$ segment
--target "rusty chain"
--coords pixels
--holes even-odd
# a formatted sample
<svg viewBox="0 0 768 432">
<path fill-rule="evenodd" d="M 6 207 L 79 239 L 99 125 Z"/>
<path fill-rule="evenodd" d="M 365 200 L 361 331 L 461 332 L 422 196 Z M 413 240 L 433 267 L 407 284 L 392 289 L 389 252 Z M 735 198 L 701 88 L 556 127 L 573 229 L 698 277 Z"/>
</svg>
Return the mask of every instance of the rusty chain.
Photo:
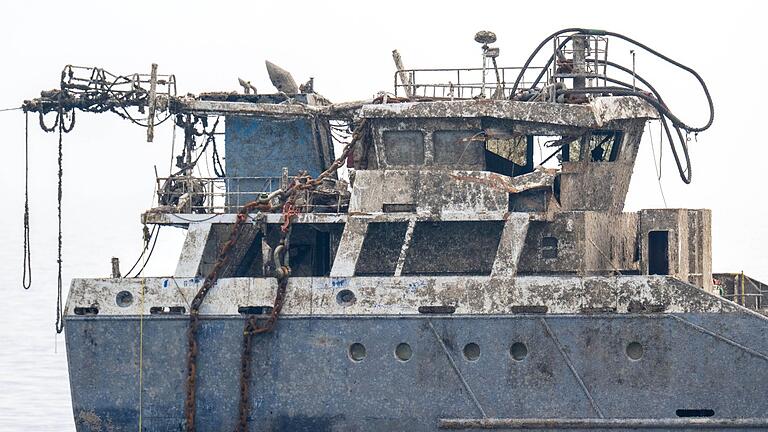
<svg viewBox="0 0 768 432">
<path fill-rule="evenodd" d="M 281 227 L 281 239 L 275 250 L 275 274 L 278 284 L 277 291 L 272 310 L 263 326 L 259 326 L 257 315 L 250 315 L 246 321 L 243 333 L 243 341 L 241 354 L 240 399 L 238 410 L 238 423 L 235 432 L 246 432 L 248 428 L 248 418 L 252 360 L 251 349 L 254 335 L 270 332 L 274 327 L 284 303 L 288 280 L 291 270 L 286 258 L 288 254 L 292 219 L 298 213 L 292 210 L 286 211 L 286 207 L 292 209 L 292 204 L 289 200 L 284 207 L 284 223 Z"/>
<path fill-rule="evenodd" d="M 196 366 L 198 351 L 197 338 L 200 321 L 199 310 L 205 298 L 218 279 L 219 273 L 229 260 L 229 252 L 238 239 L 241 226 L 248 219 L 248 215 L 252 210 L 267 211 L 272 210 L 271 198 L 282 192 L 278 190 L 269 197 L 248 203 L 242 207 L 238 213 L 229 238 L 220 249 L 218 258 L 190 305 L 190 319 L 187 334 L 188 343 L 186 395 L 185 405 L 186 431 L 195 431 L 196 393 Z"/>
<path fill-rule="evenodd" d="M 245 324 L 241 358 L 239 419 L 236 431 L 244 431 L 248 429 L 249 393 L 250 389 L 252 336 L 270 332 L 274 327 L 284 304 L 290 272 L 290 268 L 285 259 L 288 255 L 288 250 L 292 219 L 299 213 L 294 203 L 298 192 L 317 187 L 325 179 L 337 171 L 343 164 L 362 135 L 366 122 L 364 118 L 354 130 L 350 142 L 346 144 L 340 155 L 328 168 L 315 178 L 305 175 L 296 177 L 292 183 L 285 191 L 279 190 L 246 204 L 239 210 L 228 240 L 221 246 L 217 260 L 192 301 L 190 307 L 190 319 L 187 334 L 188 347 L 187 360 L 186 398 L 184 407 L 187 432 L 194 432 L 196 428 L 196 390 L 198 343 L 197 337 L 200 323 L 199 310 L 205 298 L 218 279 L 221 271 L 230 259 L 229 252 L 238 240 L 241 226 L 246 221 L 253 210 L 268 212 L 274 209 L 272 201 L 277 198 L 286 202 L 281 209 L 284 215 L 284 222 L 281 228 L 281 242 L 275 249 L 275 276 L 278 282 L 278 286 L 272 311 L 263 326 L 259 326 L 257 316 L 253 315 L 249 316 Z"/>
</svg>

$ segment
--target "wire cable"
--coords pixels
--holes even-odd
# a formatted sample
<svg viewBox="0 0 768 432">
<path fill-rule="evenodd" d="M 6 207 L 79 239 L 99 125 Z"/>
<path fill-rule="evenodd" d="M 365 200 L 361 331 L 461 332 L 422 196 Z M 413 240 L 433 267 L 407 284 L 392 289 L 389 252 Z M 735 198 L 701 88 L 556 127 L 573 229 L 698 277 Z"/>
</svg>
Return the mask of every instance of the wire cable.
<svg viewBox="0 0 768 432">
<path fill-rule="evenodd" d="M 28 113 L 25 111 L 25 181 L 24 204 L 23 229 L 23 266 L 22 285 L 25 290 L 30 289 L 32 282 L 31 255 L 30 229 L 29 212 L 29 126 Z"/>
<path fill-rule="evenodd" d="M 152 255 L 155 249 L 155 247 L 159 238 L 160 226 L 156 226 L 158 227 L 154 240 L 147 256 L 142 266 L 138 271 L 134 277 L 139 277 L 151 258 Z"/>
<path fill-rule="evenodd" d="M 563 94 L 595 94 L 610 93 L 616 95 L 636 96 L 643 99 L 657 109 L 663 130 L 666 134 L 681 178 L 686 184 L 690 183 L 692 178 L 690 157 L 688 149 L 688 139 L 684 137 L 682 131 L 697 133 L 710 127 L 714 118 L 714 107 L 710 92 L 705 82 L 697 72 L 691 68 L 680 63 L 640 42 L 616 32 L 600 30 L 570 28 L 557 31 L 543 40 L 532 53 L 520 71 L 510 94 L 510 98 L 514 99 L 519 84 L 534 58 L 547 43 L 562 34 L 573 32 L 560 43 L 528 90 L 533 90 L 542 79 L 546 71 L 555 59 L 558 51 L 577 34 L 597 36 L 609 36 L 618 38 L 636 46 L 669 63 L 693 75 L 701 86 L 706 97 L 709 110 L 709 118 L 703 126 L 692 126 L 684 122 L 667 107 L 658 91 L 646 80 L 638 76 L 634 71 L 610 61 L 597 59 L 598 63 L 616 68 L 630 74 L 649 88 L 655 98 L 644 92 L 638 91 L 635 86 L 606 76 L 598 77 L 621 87 L 610 86 L 565 90 Z M 677 149 L 667 119 L 671 123 L 685 159 L 684 166 Z"/>
<path fill-rule="evenodd" d="M 58 265 L 57 288 L 56 320 L 55 327 L 56 333 L 59 334 L 63 331 L 64 325 L 63 317 L 62 296 L 63 287 L 62 278 L 62 214 L 63 180 L 63 134 L 65 129 L 63 125 L 63 114 L 61 108 L 59 110 L 58 133 L 58 188 L 57 193 L 58 229 L 57 267 Z"/>
<path fill-rule="evenodd" d="M 159 226 L 155 225 L 150 233 L 147 228 L 145 224 L 144 231 L 144 245 L 142 251 L 137 259 L 129 270 L 125 274 L 123 277 L 125 278 L 129 277 L 130 273 L 135 269 L 140 262 L 149 247 L 149 243 L 154 236 L 158 227 Z"/>
<path fill-rule="evenodd" d="M 648 127 L 651 147 L 653 163 L 654 163 L 655 171 L 657 175 L 656 177 L 663 203 L 665 208 L 669 208 L 668 207 L 661 181 L 661 157 L 657 165 L 656 158 L 655 146 L 653 140 L 653 132 L 650 128 L 650 123 L 648 123 Z M 659 144 L 660 152 L 664 142 L 660 140 Z M 662 136 L 660 133 L 660 139 Z"/>
</svg>

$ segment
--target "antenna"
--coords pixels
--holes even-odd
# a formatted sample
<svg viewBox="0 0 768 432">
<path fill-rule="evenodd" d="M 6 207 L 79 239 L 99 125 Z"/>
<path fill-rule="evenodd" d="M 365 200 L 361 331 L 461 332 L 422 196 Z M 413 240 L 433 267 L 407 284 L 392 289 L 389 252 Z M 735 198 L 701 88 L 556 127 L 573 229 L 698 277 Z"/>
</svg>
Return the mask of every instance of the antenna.
<svg viewBox="0 0 768 432">
<path fill-rule="evenodd" d="M 496 59 L 499 55 L 500 51 L 498 47 L 490 47 L 489 44 L 496 42 L 497 38 L 494 32 L 484 30 L 476 32 L 474 39 L 477 42 L 482 44 L 483 58 L 482 80 L 481 91 L 481 97 L 485 97 L 486 79 L 488 60 L 490 58 L 495 72 L 496 82 L 496 88 L 492 96 L 493 99 L 498 99 L 504 97 L 500 74 L 497 65 Z"/>
</svg>

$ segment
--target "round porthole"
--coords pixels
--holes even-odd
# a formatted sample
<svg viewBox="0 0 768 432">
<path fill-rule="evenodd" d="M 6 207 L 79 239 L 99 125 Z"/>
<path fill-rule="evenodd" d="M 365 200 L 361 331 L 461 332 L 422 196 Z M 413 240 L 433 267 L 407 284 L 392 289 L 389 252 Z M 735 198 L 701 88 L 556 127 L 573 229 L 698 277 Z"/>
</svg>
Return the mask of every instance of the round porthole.
<svg viewBox="0 0 768 432">
<path fill-rule="evenodd" d="M 412 356 L 412 349 L 409 344 L 405 343 L 399 343 L 395 349 L 395 355 L 398 360 L 405 362 L 409 360 Z"/>
<path fill-rule="evenodd" d="M 510 354 L 515 361 L 521 361 L 525 359 L 528 355 L 528 351 L 527 347 L 524 343 L 520 342 L 515 342 L 510 348 Z"/>
<path fill-rule="evenodd" d="M 475 361 L 479 359 L 481 353 L 479 345 L 475 343 L 469 343 L 465 345 L 463 351 L 464 357 L 469 361 Z"/>
<path fill-rule="evenodd" d="M 356 296 L 351 290 L 345 289 L 338 292 L 336 298 L 337 303 L 342 306 L 350 306 L 356 302 Z"/>
<path fill-rule="evenodd" d="M 362 361 L 366 356 L 366 349 L 364 345 L 360 343 L 354 343 L 349 346 L 348 354 L 351 360 L 358 362 Z"/>
<path fill-rule="evenodd" d="M 644 353 L 644 348 L 640 343 L 636 342 L 632 342 L 627 345 L 626 350 L 626 354 L 630 359 L 635 361 L 641 359 Z"/>
<path fill-rule="evenodd" d="M 133 295 L 128 291 L 121 291 L 116 294 L 115 300 L 118 307 L 126 307 L 130 306 L 133 302 Z"/>
</svg>

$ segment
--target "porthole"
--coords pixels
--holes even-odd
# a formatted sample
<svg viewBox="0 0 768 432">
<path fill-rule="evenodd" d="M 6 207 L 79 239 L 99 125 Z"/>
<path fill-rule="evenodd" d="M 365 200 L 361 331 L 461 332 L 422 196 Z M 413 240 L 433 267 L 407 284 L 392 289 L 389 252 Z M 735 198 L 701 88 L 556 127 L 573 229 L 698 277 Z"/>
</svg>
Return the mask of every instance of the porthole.
<svg viewBox="0 0 768 432">
<path fill-rule="evenodd" d="M 636 361 L 641 359 L 644 353 L 644 348 L 640 343 L 636 342 L 632 342 L 627 345 L 626 350 L 626 354 L 631 360 Z"/>
<path fill-rule="evenodd" d="M 515 342 L 510 348 L 510 354 L 515 361 L 521 361 L 525 359 L 528 355 L 528 351 L 527 347 L 524 343 L 520 342 Z"/>
<path fill-rule="evenodd" d="M 336 296 L 336 300 L 339 305 L 344 306 L 348 306 L 353 305 L 356 301 L 356 296 L 351 290 L 345 289 L 338 292 Z"/>
<path fill-rule="evenodd" d="M 412 357 L 412 349 L 410 345 L 406 343 L 399 343 L 395 349 L 395 355 L 397 359 L 401 361 L 406 362 Z"/>
<path fill-rule="evenodd" d="M 133 294 L 128 291 L 121 291 L 117 293 L 115 300 L 118 307 L 126 307 L 130 306 L 133 302 Z"/>
<path fill-rule="evenodd" d="M 362 361 L 366 356 L 366 349 L 364 345 L 360 343 L 354 343 L 349 346 L 348 354 L 351 360 L 358 362 Z"/>
<path fill-rule="evenodd" d="M 481 353 L 479 345 L 475 343 L 469 343 L 465 345 L 463 351 L 464 357 L 469 361 L 475 361 L 479 359 Z"/>
</svg>

